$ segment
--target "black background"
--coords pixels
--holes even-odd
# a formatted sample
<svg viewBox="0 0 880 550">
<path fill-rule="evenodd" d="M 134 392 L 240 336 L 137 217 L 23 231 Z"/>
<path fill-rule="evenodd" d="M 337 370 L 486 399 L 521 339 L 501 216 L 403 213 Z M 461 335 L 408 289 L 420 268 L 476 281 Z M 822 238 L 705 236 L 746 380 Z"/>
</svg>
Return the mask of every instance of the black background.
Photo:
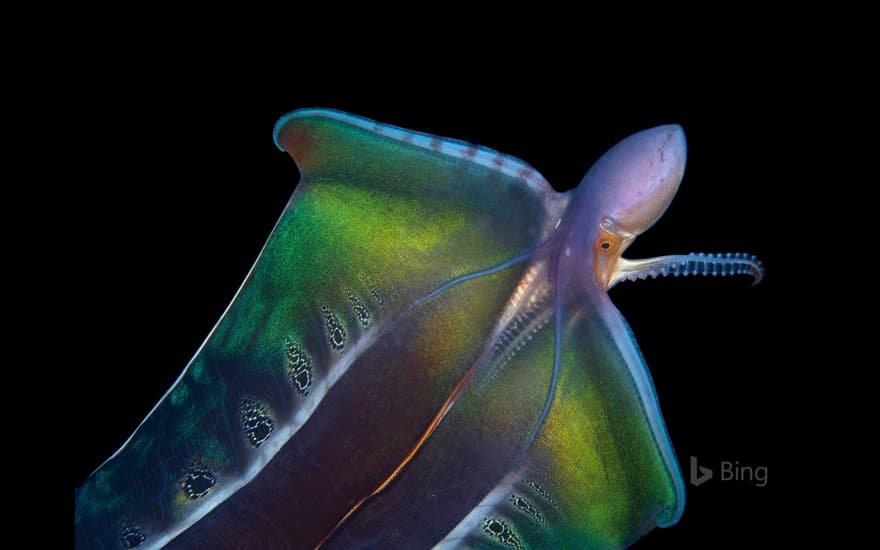
<svg viewBox="0 0 880 550">
<path fill-rule="evenodd" d="M 766 487 L 715 479 L 696 489 L 688 483 L 688 504 L 678 527 L 655 531 L 637 544 L 637 548 L 699 548 L 748 544 L 784 529 L 778 517 L 783 487 L 792 470 L 780 456 L 790 437 L 787 380 L 792 375 L 786 355 L 784 278 L 791 262 L 790 236 L 799 230 L 791 220 L 794 167 L 806 153 L 791 146 L 805 130 L 791 101 L 797 87 L 783 64 L 759 68 L 737 58 L 669 67 L 655 75 L 641 70 L 646 60 L 637 57 L 612 77 L 574 64 L 556 71 L 539 62 L 524 66 L 502 64 L 465 52 L 427 66 L 353 52 L 306 66 L 296 55 L 262 69 L 263 57 L 231 51 L 207 61 L 197 47 L 173 53 L 141 52 L 121 64 L 101 62 L 69 84 L 79 92 L 61 123 L 53 126 L 53 138 L 78 152 L 69 160 L 72 179 L 62 198 L 70 214 L 66 266 L 77 289 L 67 322 L 75 335 L 78 358 L 67 389 L 72 404 L 69 422 L 78 443 L 69 452 L 71 488 L 77 485 L 122 443 L 174 381 L 233 296 L 293 190 L 298 177 L 294 162 L 272 144 L 271 127 L 282 114 L 300 107 L 331 107 L 411 129 L 481 144 L 521 158 L 539 170 L 559 191 L 573 187 L 602 152 L 630 133 L 669 121 L 683 124 L 688 140 L 688 164 L 683 185 L 665 216 L 630 248 L 629 258 L 694 251 L 758 254 L 768 272 L 763 284 L 750 288 L 748 279 L 671 279 L 621 284 L 610 293 L 634 331 L 653 376 L 668 429 L 686 479 L 690 455 L 715 468 L 722 459 L 770 469 Z"/>
</svg>

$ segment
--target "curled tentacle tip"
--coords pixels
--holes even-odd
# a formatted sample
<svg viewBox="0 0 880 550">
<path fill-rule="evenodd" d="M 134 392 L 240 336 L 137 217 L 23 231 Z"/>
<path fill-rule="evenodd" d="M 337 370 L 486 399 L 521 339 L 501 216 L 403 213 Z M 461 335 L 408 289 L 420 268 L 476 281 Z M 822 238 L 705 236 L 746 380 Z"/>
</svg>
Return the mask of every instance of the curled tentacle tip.
<svg viewBox="0 0 880 550">
<path fill-rule="evenodd" d="M 764 276 L 764 270 L 762 264 L 759 262 L 756 263 L 757 268 L 755 272 L 752 273 L 754 278 L 751 286 L 754 286 L 758 284 L 763 280 Z"/>
</svg>

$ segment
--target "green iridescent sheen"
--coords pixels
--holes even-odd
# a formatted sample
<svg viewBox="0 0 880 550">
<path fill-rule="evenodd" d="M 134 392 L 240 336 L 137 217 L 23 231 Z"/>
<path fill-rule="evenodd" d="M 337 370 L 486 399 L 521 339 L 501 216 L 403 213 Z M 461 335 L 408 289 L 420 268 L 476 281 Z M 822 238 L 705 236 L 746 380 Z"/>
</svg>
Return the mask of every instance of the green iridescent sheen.
<svg viewBox="0 0 880 550">
<path fill-rule="evenodd" d="M 449 162 L 444 157 L 406 146 L 335 120 L 318 116 L 301 122 L 310 132 L 310 139 L 328 146 L 303 148 L 302 179 L 240 291 L 182 377 L 121 450 L 84 483 L 77 495 L 77 522 L 108 515 L 133 516 L 146 504 L 167 508 L 172 517 L 188 513 L 174 484 L 154 482 L 181 478 L 189 462 L 196 458 L 217 472 L 218 477 L 239 476 L 242 467 L 236 442 L 231 439 L 228 416 L 238 405 L 229 401 L 229 380 L 245 381 L 252 393 L 271 393 L 271 388 L 288 383 L 283 343 L 287 339 L 311 344 L 322 341 L 325 329 L 320 307 L 324 304 L 340 321 L 347 335 L 355 334 L 358 321 L 350 309 L 349 290 L 387 323 L 413 301 L 455 277 L 490 267 L 536 244 L 544 216 L 542 207 L 515 178 L 497 176 L 489 168 Z M 487 281 L 494 291 L 481 293 L 469 307 L 486 315 L 502 307 L 506 294 L 515 285 L 517 271 Z M 487 329 L 471 315 L 470 333 L 481 341 Z M 325 370 L 334 357 L 329 351 L 311 349 Z M 451 350 L 437 348 L 438 361 Z M 488 177 L 496 180 L 491 187 L 482 184 Z M 499 190 L 505 201 L 498 204 Z"/>
</svg>

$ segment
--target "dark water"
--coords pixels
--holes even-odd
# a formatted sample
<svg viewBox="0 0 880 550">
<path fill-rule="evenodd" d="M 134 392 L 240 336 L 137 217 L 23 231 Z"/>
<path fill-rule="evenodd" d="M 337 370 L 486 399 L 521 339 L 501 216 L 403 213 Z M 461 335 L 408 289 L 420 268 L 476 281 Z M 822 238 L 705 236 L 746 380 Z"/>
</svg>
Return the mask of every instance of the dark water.
<svg viewBox="0 0 880 550">
<path fill-rule="evenodd" d="M 63 130 L 79 147 L 76 170 L 85 181 L 74 190 L 75 220 L 70 225 L 78 244 L 71 252 L 77 289 L 76 337 L 83 359 L 68 387 L 74 404 L 64 421 L 77 432 L 76 447 L 64 456 L 70 465 L 68 489 L 73 489 L 121 444 L 173 382 L 235 293 L 290 195 L 298 176 L 293 162 L 272 144 L 272 126 L 278 117 L 301 106 L 332 107 L 404 127 L 474 142 L 517 156 L 534 166 L 560 191 L 575 186 L 594 160 L 620 139 L 640 129 L 671 122 L 683 124 L 690 146 L 684 183 L 666 215 L 631 247 L 628 257 L 691 252 L 751 252 L 763 261 L 767 274 L 762 285 L 750 289 L 748 278 L 664 280 L 620 284 L 611 295 L 632 327 L 651 370 L 670 435 L 687 480 L 691 456 L 714 471 L 715 478 L 698 487 L 688 484 L 688 504 L 679 526 L 655 532 L 637 544 L 638 548 L 701 548 L 760 541 L 764 531 L 776 532 L 784 479 L 792 477 L 793 466 L 782 457 L 792 422 L 791 379 L 798 376 L 790 349 L 799 345 L 780 333 L 791 319 L 790 279 L 796 259 L 791 249 L 808 231 L 798 222 L 798 177 L 792 171 L 804 157 L 792 144 L 803 130 L 782 89 L 757 85 L 746 74 L 667 87 L 585 84 L 574 78 L 549 74 L 526 80 L 489 73 L 461 79 L 452 72 L 415 79 L 324 67 L 315 73 L 277 67 L 285 76 L 254 70 L 245 63 L 198 63 L 168 55 L 155 62 L 137 61 L 109 76 L 98 71 L 86 80 L 95 92 Z M 762 486 L 753 474 L 759 467 L 766 477 Z"/>
</svg>

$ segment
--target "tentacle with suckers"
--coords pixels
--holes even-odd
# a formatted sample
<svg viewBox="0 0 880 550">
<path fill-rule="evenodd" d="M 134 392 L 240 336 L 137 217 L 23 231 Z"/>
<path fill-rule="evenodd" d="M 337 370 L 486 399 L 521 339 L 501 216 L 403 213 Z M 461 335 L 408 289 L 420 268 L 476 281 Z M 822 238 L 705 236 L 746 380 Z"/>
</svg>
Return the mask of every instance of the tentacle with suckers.
<svg viewBox="0 0 880 550">
<path fill-rule="evenodd" d="M 626 280 L 634 281 L 638 279 L 655 278 L 659 276 L 679 276 L 702 275 L 706 276 L 749 275 L 753 276 L 753 286 L 759 283 L 765 275 L 760 261 L 753 255 L 741 253 L 712 254 L 698 253 L 691 253 L 686 255 L 667 255 L 658 257 L 635 260 L 620 258 L 616 266 L 610 283 L 609 288 L 621 281 Z"/>
</svg>

